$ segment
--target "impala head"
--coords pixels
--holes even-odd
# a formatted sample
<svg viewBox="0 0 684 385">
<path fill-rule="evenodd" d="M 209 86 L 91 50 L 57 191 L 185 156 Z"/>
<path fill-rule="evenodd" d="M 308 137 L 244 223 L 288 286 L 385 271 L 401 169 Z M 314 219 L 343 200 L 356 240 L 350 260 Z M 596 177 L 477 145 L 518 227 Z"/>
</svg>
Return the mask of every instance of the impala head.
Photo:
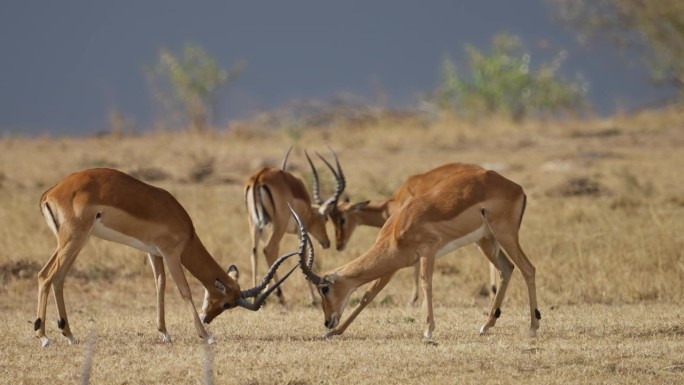
<svg viewBox="0 0 684 385">
<path fill-rule="evenodd" d="M 300 245 L 298 251 L 289 253 L 279 257 L 270 268 L 260 283 L 251 289 L 241 291 L 237 282 L 239 275 L 238 269 L 232 264 L 227 271 L 228 282 L 228 286 L 224 284 L 217 277 L 213 287 L 205 288 L 205 298 L 200 317 L 204 323 L 209 324 L 213 319 L 224 311 L 238 306 L 253 311 L 259 310 L 263 302 L 269 294 L 279 287 L 281 283 L 291 275 L 298 266 L 293 267 L 289 272 L 272 285 L 268 285 L 273 278 L 279 266 L 288 258 L 295 255 L 300 255 L 301 259 L 305 253 L 306 241 L 310 244 L 310 240 L 303 227 L 300 219 L 291 207 L 289 208 L 300 227 Z M 254 296 L 254 302 L 249 302 L 247 299 Z"/>
<path fill-rule="evenodd" d="M 335 229 L 336 250 L 340 251 L 344 250 L 348 241 L 356 228 L 360 223 L 360 219 L 358 214 L 362 212 L 368 205 L 370 201 L 365 201 L 352 204 L 347 201 L 344 201 L 339 203 L 330 211 L 329 216 Z"/>
<path fill-rule="evenodd" d="M 340 197 L 344 190 L 346 185 L 346 181 L 336 154 L 331 148 L 329 148 L 333 156 L 336 165 L 336 169 L 324 158 L 318 153 L 315 154 L 323 161 L 333 174 L 336 180 L 336 187 L 333 195 L 324 202 L 320 196 L 320 189 L 318 175 L 317 171 L 307 152 L 305 154 L 312 171 L 313 183 L 312 195 L 317 209 L 318 220 L 311 221 L 310 232 L 325 248 L 329 247 L 329 242 L 325 226 L 327 219 L 331 212 L 335 211 Z M 325 239 L 325 243 L 321 240 Z"/>
<path fill-rule="evenodd" d="M 350 283 L 333 272 L 322 277 L 314 273 L 312 269 L 314 258 L 314 253 L 311 241 L 308 237 L 301 221 L 296 217 L 301 231 L 300 235 L 306 239 L 306 250 L 309 257 L 305 260 L 305 252 L 299 253 L 299 266 L 305 275 L 307 279 L 315 285 L 321 298 L 321 302 L 324 313 L 324 324 L 326 328 L 331 329 L 337 326 L 351 294 L 355 288 Z"/>
<path fill-rule="evenodd" d="M 328 236 L 326 224 L 327 224 L 328 216 L 327 214 L 321 214 L 319 210 L 312 210 L 309 212 L 309 216 L 306 221 L 308 225 L 308 231 L 319 243 L 323 249 L 328 249 L 331 243 Z"/>
<path fill-rule="evenodd" d="M 235 265 L 231 265 L 228 269 L 227 273 L 229 278 L 228 282 L 221 282 L 220 278 L 216 279 L 213 287 L 205 288 L 205 293 L 204 300 L 200 317 L 204 323 L 209 324 L 213 319 L 224 311 L 238 306 L 240 295 L 240 288 L 237 282 L 239 275 L 238 269 Z"/>
</svg>

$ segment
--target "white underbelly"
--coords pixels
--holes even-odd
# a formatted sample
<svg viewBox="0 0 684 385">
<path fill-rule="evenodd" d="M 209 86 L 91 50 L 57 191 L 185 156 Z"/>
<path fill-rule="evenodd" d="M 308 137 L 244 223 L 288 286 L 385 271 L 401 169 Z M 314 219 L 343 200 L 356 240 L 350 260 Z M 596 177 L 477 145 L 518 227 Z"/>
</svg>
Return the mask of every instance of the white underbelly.
<svg viewBox="0 0 684 385">
<path fill-rule="evenodd" d="M 126 245 L 150 254 L 157 255 L 162 255 L 159 249 L 154 245 L 146 244 L 138 239 L 119 232 L 110 228 L 106 227 L 99 221 L 95 221 L 91 233 L 94 236 L 106 240 Z"/>
<path fill-rule="evenodd" d="M 451 241 L 446 244 L 436 253 L 436 257 L 440 257 L 452 251 L 464 246 L 468 245 L 477 241 L 484 237 L 486 233 L 486 226 L 483 222 L 483 225 L 474 231 Z"/>
</svg>

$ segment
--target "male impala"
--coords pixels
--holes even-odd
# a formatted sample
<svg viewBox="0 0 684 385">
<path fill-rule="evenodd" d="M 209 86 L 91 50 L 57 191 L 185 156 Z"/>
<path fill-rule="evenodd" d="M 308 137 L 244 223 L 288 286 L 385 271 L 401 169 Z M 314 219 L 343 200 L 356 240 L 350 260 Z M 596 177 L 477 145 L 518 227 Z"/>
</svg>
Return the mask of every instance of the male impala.
<svg viewBox="0 0 684 385">
<path fill-rule="evenodd" d="M 207 251 L 195 231 L 193 223 L 187 212 L 169 192 L 142 182 L 122 172 L 113 169 L 97 168 L 74 173 L 44 193 L 40 200 L 40 207 L 48 225 L 57 238 L 58 245 L 54 253 L 38 275 L 38 299 L 37 318 L 34 324 L 35 331 L 43 346 L 48 346 L 49 340 L 45 334 L 45 321 L 47 298 L 52 284 L 59 317 L 58 326 L 71 345 L 76 341 L 71 332 L 64 303 L 63 286 L 67 272 L 90 236 L 96 237 L 130 246 L 148 253 L 155 279 L 157 294 L 157 326 L 165 343 L 171 341 L 165 325 L 164 294 L 166 280 L 164 261 L 192 316 L 196 330 L 200 337 L 213 344 L 214 339 L 205 329 L 201 322 L 209 323 L 224 310 L 240 306 L 254 311 L 258 310 L 266 296 L 283 281 L 278 282 L 251 303 L 246 298 L 257 296 L 272 278 L 279 264 L 294 253 L 284 256 L 274 263 L 261 284 L 249 290 L 241 291 L 237 281 L 238 269 L 233 265 L 227 271 L 223 270 Z M 201 317 L 195 310 L 183 266 L 205 286 L 205 295 Z"/>
<path fill-rule="evenodd" d="M 252 239 L 251 260 L 253 284 L 256 280 L 258 245 L 266 225 L 272 224 L 272 230 L 263 252 L 269 265 L 274 262 L 279 251 L 279 245 L 285 233 L 297 233 L 296 224 L 288 209 L 288 203 L 296 211 L 312 235 L 317 239 L 325 250 L 330 246 L 326 228 L 327 215 L 336 204 L 341 192 L 341 185 L 344 181 L 337 180 L 337 189 L 329 199 L 323 202 L 319 195 L 319 185 L 317 173 L 306 154 L 314 174 L 313 181 L 313 193 L 314 203 L 312 203 L 306 188 L 301 180 L 285 170 L 288 156 L 291 151 L 288 150 L 280 169 L 271 167 L 262 168 L 247 179 L 244 193 L 248 216 L 248 223 L 251 230 Z M 282 290 L 278 289 L 276 293 L 282 306 L 286 305 Z M 310 287 L 311 301 L 315 301 L 314 289 Z"/>
<path fill-rule="evenodd" d="M 360 312 L 390 280 L 397 270 L 420 262 L 421 286 L 426 299 L 427 325 L 423 337 L 430 340 L 435 326 L 432 305 L 432 280 L 435 258 L 463 246 L 475 242 L 501 274 L 501 285 L 494 298 L 487 320 L 479 330 L 482 335 L 496 323 L 514 265 L 520 268 L 528 287 L 531 319 L 530 335 L 536 335 L 541 315 L 537 308 L 535 281 L 535 269 L 522 250 L 518 241 L 518 233 L 525 207 L 526 197 L 521 187 L 495 172 L 474 167 L 452 175 L 424 194 L 411 198 L 388 219 L 382 228 L 373 246 L 365 253 L 348 263 L 321 276 L 315 275 L 300 253 L 300 266 L 309 280 L 318 287 L 328 331 L 326 337 L 342 334 Z M 372 282 L 359 304 L 343 323 L 339 323 L 350 296 L 354 290 L 368 282 Z"/>
<path fill-rule="evenodd" d="M 428 191 L 441 181 L 465 170 L 476 169 L 483 169 L 478 165 L 459 163 L 450 163 L 438 167 L 422 174 L 410 175 L 392 196 L 383 202 L 373 204 L 368 201 L 363 201 L 351 204 L 352 203 L 342 201 L 332 209 L 329 215 L 335 228 L 336 244 L 337 251 L 343 250 L 357 226 L 364 225 L 381 228 L 389 217 L 406 201 L 414 196 L 420 195 Z M 419 295 L 419 276 L 420 266 L 415 264 L 414 285 L 409 303 L 415 303 Z M 496 294 L 496 278 L 497 272 L 494 266 L 490 264 L 491 293 Z M 343 174 L 338 164 L 338 173 Z"/>
</svg>

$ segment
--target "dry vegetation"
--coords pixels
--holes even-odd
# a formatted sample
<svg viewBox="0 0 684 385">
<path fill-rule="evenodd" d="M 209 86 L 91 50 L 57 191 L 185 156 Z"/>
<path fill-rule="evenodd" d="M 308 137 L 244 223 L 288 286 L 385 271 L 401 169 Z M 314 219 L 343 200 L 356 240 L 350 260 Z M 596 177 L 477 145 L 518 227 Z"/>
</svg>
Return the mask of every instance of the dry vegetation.
<svg viewBox="0 0 684 385">
<path fill-rule="evenodd" d="M 202 383 L 239 384 L 440 383 L 684 383 L 684 236 L 684 153 L 684 114 L 680 109 L 590 122 L 530 123 L 519 127 L 498 121 L 471 123 L 448 120 L 430 123 L 378 124 L 371 127 L 269 132 L 241 129 L 201 136 L 161 132 L 122 138 L 37 138 L 7 137 L 0 139 L 0 320 L 6 329 L 0 338 L 0 379 L 6 383 L 76 383 L 83 377 L 85 352 L 90 351 L 90 383 Z M 527 338 L 527 300 L 521 274 L 514 273 L 500 321 L 486 337 L 477 336 L 488 302 L 478 294 L 489 273 L 485 259 L 474 246 L 467 247 L 438 260 L 434 285 L 436 326 L 434 346 L 421 343 L 423 311 L 403 305 L 411 289 L 410 270 L 402 271 L 342 336 L 323 341 L 323 318 L 320 309 L 310 307 L 302 275 L 293 276 L 283 287 L 293 306 L 284 314 L 274 302 L 258 313 L 235 310 L 219 316 L 209 328 L 219 342 L 209 348 L 199 339 L 171 281 L 167 290 L 167 323 L 174 342 L 163 345 L 155 328 L 155 295 L 151 271 L 142 252 L 93 239 L 80 255 L 64 288 L 72 329 L 82 343 L 70 347 L 57 331 L 55 305 L 49 302 L 47 332 L 54 344 L 43 350 L 33 334 L 37 290 L 35 276 L 56 245 L 36 205 L 42 192 L 72 171 L 95 166 L 117 167 L 171 191 L 189 212 L 204 243 L 222 265 L 237 264 L 244 284 L 249 276 L 249 238 L 242 198 L 242 182 L 258 165 L 276 165 L 293 140 L 297 146 L 290 159 L 290 169 L 310 181 L 302 150 L 324 150 L 327 143 L 336 149 L 346 172 L 351 200 L 383 198 L 411 174 L 451 161 L 475 162 L 494 169 L 525 187 L 530 200 L 521 231 L 521 244 L 537 267 L 537 283 L 542 322 L 538 339 Z M 377 229 L 361 228 L 345 252 L 316 250 L 321 269 L 327 270 L 354 258 L 372 244 Z M 202 291 L 196 280 L 190 278 L 196 303 L 200 306 Z M 295 238 L 287 236 L 283 251 L 295 246 Z"/>
</svg>

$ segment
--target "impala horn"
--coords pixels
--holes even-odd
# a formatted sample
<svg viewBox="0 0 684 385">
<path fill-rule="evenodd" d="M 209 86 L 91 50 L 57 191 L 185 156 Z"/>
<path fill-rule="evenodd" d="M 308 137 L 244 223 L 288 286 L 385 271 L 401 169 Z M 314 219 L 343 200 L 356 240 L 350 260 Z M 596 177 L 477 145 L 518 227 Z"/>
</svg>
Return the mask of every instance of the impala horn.
<svg viewBox="0 0 684 385">
<path fill-rule="evenodd" d="M 268 296 L 272 292 L 296 270 L 297 266 L 293 267 L 290 271 L 262 293 L 262 291 L 272 279 L 280 265 L 288 258 L 295 255 L 300 255 L 300 260 L 302 260 L 306 251 L 307 242 L 310 246 L 311 242 L 299 218 L 292 208 L 289 207 L 300 227 L 300 243 L 299 250 L 295 252 L 291 252 L 280 257 L 276 261 L 270 268 L 260 283 L 253 288 L 247 290 L 241 291 L 238 301 L 238 306 L 254 311 L 259 310 L 263 302 Z M 256 297 L 253 303 L 246 299 L 251 297 Z M 313 253 L 312 248 L 310 248 L 311 255 Z"/>
<path fill-rule="evenodd" d="M 328 148 L 332 154 L 336 165 L 336 171 L 332 166 L 326 159 L 317 152 L 316 155 L 323 161 L 333 174 L 336 180 L 336 187 L 334 192 L 332 196 L 321 205 L 321 211 L 328 214 L 331 210 L 336 208 L 339 199 L 341 195 L 344 191 L 346 186 L 346 180 L 341 167 L 337 156 L 335 152 L 328 145 Z"/>
<path fill-rule="evenodd" d="M 293 147 L 293 145 L 291 145 L 286 153 L 284 158 L 281 164 L 281 170 L 283 171 L 287 170 L 286 169 L 288 158 Z"/>
<path fill-rule="evenodd" d="M 291 206 L 290 208 L 300 229 L 300 237 L 301 241 L 300 246 L 299 261 L 299 265 L 307 280 L 316 285 L 322 283 L 324 279 L 312 272 L 312 267 L 314 259 L 314 255 L 312 242 L 303 224 L 292 208 Z M 305 247 L 309 255 L 307 261 L 304 260 L 305 254 Z"/>
<path fill-rule="evenodd" d="M 324 203 L 320 197 L 320 189 L 318 176 L 317 171 L 310 158 L 307 152 L 305 150 L 305 155 L 310 166 L 312 171 L 313 185 L 312 193 L 314 202 L 320 206 Z"/>
</svg>

